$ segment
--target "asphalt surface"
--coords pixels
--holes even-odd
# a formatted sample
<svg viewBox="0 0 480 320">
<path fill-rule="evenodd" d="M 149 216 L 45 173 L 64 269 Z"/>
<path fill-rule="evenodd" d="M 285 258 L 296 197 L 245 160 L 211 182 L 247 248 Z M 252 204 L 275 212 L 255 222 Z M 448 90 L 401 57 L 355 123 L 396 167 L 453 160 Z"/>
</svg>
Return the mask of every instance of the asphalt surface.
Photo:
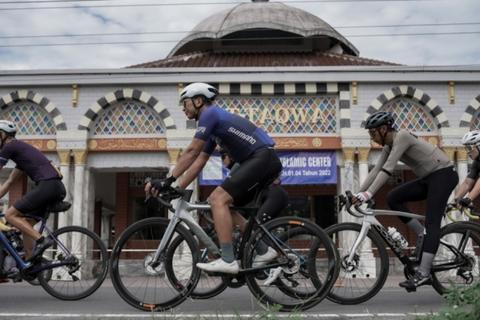
<svg viewBox="0 0 480 320">
<path fill-rule="evenodd" d="M 62 301 L 50 296 L 40 287 L 32 286 L 27 283 L 1 283 L 0 297 L 1 301 L 0 314 L 0 319 L 248 319 L 316 319 L 414 319 L 418 316 L 424 315 L 439 311 L 444 301 L 431 287 L 420 288 L 416 293 L 407 293 L 396 285 L 397 279 L 390 279 L 385 288 L 370 300 L 362 304 L 345 306 L 325 300 L 315 307 L 305 312 L 299 313 L 273 313 L 265 309 L 257 303 L 246 287 L 235 289 L 228 289 L 218 296 L 207 300 L 195 300 L 189 299 L 174 309 L 164 312 L 149 313 L 138 310 L 125 303 L 117 294 L 108 279 L 94 294 L 87 298 L 79 301 Z"/>
</svg>

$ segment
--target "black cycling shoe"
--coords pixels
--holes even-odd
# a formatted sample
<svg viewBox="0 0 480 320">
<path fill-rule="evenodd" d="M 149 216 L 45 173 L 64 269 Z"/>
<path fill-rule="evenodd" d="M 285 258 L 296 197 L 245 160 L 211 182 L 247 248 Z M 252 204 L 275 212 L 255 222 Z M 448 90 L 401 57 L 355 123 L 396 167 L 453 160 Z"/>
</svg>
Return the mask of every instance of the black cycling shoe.
<svg viewBox="0 0 480 320">
<path fill-rule="evenodd" d="M 31 257 L 27 260 L 29 261 L 33 261 L 42 256 L 43 252 L 48 248 L 53 245 L 54 242 L 52 238 L 50 237 L 46 237 L 39 243 L 37 242 L 34 248 Z"/>
<path fill-rule="evenodd" d="M 399 283 L 399 286 L 404 288 L 409 292 L 416 291 L 416 288 L 425 285 L 431 285 L 432 283 L 432 278 L 430 274 L 428 275 L 423 275 L 421 272 L 417 271 L 412 278 L 411 278 Z"/>
</svg>

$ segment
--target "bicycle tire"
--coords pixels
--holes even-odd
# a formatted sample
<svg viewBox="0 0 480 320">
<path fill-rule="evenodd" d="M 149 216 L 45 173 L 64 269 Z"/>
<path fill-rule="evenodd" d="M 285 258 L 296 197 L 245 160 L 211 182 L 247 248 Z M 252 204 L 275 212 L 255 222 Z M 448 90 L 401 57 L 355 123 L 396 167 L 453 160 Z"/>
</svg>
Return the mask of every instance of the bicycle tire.
<svg viewBox="0 0 480 320">
<path fill-rule="evenodd" d="M 52 275 L 47 270 L 38 274 L 37 278 L 40 284 L 46 292 L 55 297 L 62 300 L 77 300 L 85 298 L 94 293 L 102 284 L 107 274 L 108 268 L 108 257 L 106 248 L 100 237 L 93 232 L 83 227 L 77 226 L 67 226 L 53 231 L 53 236 L 59 240 L 69 251 L 65 253 L 62 248 L 56 243 L 44 253 L 43 257 L 53 262 L 58 261 L 65 262 L 66 259 L 72 259 L 78 263 L 52 268 Z M 68 252 L 75 257 L 68 256 Z"/>
<path fill-rule="evenodd" d="M 441 230 L 440 239 L 440 243 L 432 265 L 432 285 L 437 292 L 442 295 L 447 293 L 454 289 L 466 288 L 480 279 L 480 226 L 474 223 L 468 222 L 455 222 L 444 226 Z M 436 269 L 449 263 L 460 263 L 464 262 L 463 266 L 457 268 L 438 271 Z M 465 259 L 454 252 L 450 248 L 447 244 L 452 245 L 463 253 L 468 258 Z"/>
<path fill-rule="evenodd" d="M 340 273 L 335 283 L 327 297 L 331 301 L 339 304 L 348 305 L 358 304 L 367 301 L 376 295 L 382 288 L 387 278 L 389 271 L 389 257 L 383 240 L 374 229 L 370 229 L 366 237 L 371 241 L 372 247 L 372 255 L 376 251 L 378 256 L 373 267 L 370 263 L 364 270 L 360 270 L 363 260 L 371 259 L 369 256 L 364 259 L 358 255 L 354 265 L 347 266 L 344 259 L 350 254 L 349 250 L 357 237 L 351 237 L 346 250 L 343 245 L 339 245 L 340 242 L 338 232 L 359 233 L 361 229 L 361 225 L 356 223 L 341 223 L 329 227 L 325 230 L 335 243 L 340 255 Z M 373 282 L 369 271 L 374 267 L 376 272 Z M 349 272 L 348 268 L 353 268 Z"/>
<path fill-rule="evenodd" d="M 124 231 L 115 244 L 110 261 L 110 275 L 115 289 L 122 299 L 132 306 L 143 311 L 164 311 L 172 308 L 180 304 L 187 298 L 198 282 L 200 271 L 195 265 L 198 258 L 198 248 L 195 240 L 188 230 L 180 224 L 176 225 L 170 242 L 178 236 L 186 246 L 180 246 L 186 251 L 178 253 L 176 259 L 169 260 L 163 259 L 163 265 L 153 268 L 148 264 L 157 248 L 170 221 L 164 218 L 156 217 L 141 220 L 133 224 Z M 185 279 L 181 285 L 178 279 Z M 137 289 L 141 285 L 145 285 L 141 290 Z M 176 274 L 173 280 L 171 274 Z M 142 296 L 136 294 L 141 292 Z"/>
<path fill-rule="evenodd" d="M 190 294 L 191 299 L 208 299 L 216 296 L 220 294 L 228 287 L 228 283 L 225 281 L 223 276 L 213 276 L 209 275 L 205 272 L 200 271 L 200 277 L 198 282 L 196 286 Z M 177 247 L 181 244 L 182 240 L 180 237 L 176 237 L 171 243 L 168 249 L 166 257 L 167 261 L 173 259 L 174 252 L 176 251 Z M 202 259 L 202 254 L 199 254 L 199 262 L 208 262 L 208 253 L 201 250 L 199 251 L 204 254 Z M 174 273 L 169 276 L 172 282 L 178 282 Z M 204 250 L 208 250 L 206 247 Z"/>
<path fill-rule="evenodd" d="M 327 234 L 319 227 L 308 220 L 295 217 L 280 217 L 267 222 L 264 226 L 275 237 L 289 257 L 282 256 L 276 257 L 276 261 L 288 261 L 288 265 L 282 267 L 282 273 L 272 285 L 262 285 L 262 279 L 257 278 L 256 274 L 251 273 L 245 275 L 247 284 L 250 290 L 260 303 L 268 307 L 274 305 L 279 306 L 279 311 L 302 311 L 314 307 L 327 295 L 338 274 L 337 262 L 338 254 Z M 250 237 L 243 251 L 242 267 L 247 268 L 252 267 L 256 252 L 257 242 L 266 237 L 263 229 L 257 229 L 255 233 Z M 316 262 L 311 260 L 311 252 L 313 243 L 317 249 L 323 247 L 326 260 L 321 276 L 317 272 Z M 297 230 L 293 233 L 298 237 L 288 239 L 284 241 L 279 240 L 293 228 L 303 228 L 303 233 Z M 307 265 L 308 275 L 302 274 L 300 270 L 302 265 Z M 295 289 L 286 291 L 284 287 L 289 281 Z M 270 269 L 266 264 L 264 269 Z M 316 274 L 311 274 L 314 269 Z M 320 283 L 320 287 L 315 286 Z"/>
</svg>

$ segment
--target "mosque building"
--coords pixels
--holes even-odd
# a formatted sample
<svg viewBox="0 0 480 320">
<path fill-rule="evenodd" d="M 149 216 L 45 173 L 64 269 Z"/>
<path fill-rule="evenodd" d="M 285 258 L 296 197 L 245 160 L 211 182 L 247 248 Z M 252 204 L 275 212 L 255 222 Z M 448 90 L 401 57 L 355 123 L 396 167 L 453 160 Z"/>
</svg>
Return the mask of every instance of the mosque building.
<svg viewBox="0 0 480 320">
<path fill-rule="evenodd" d="M 144 204 L 143 181 L 146 176 L 162 177 L 174 166 L 179 154 L 194 136 L 195 123 L 186 119 L 178 102 L 179 91 L 191 82 L 206 82 L 218 87 L 220 94 L 216 101 L 220 107 L 246 117 L 266 130 L 274 139 L 284 166 L 282 181 L 292 201 L 287 213 L 309 218 L 323 227 L 339 222 L 354 220 L 346 213 L 337 211 L 336 196 L 348 190 L 356 191 L 378 158 L 380 147 L 371 144 L 368 133 L 361 125 L 375 111 L 384 110 L 395 113 L 397 127 L 406 129 L 428 141 L 443 148 L 457 168 L 461 181 L 466 177 L 469 161 L 460 141 L 464 133 L 471 129 L 480 129 L 480 68 L 476 66 L 408 66 L 361 57 L 357 48 L 321 18 L 282 3 L 257 0 L 217 12 L 198 24 L 165 58 L 119 69 L 0 71 L 0 118 L 15 121 L 19 129 L 17 137 L 34 145 L 60 167 L 73 205 L 70 214 L 58 216 L 58 225 L 77 224 L 95 230 L 110 247 L 120 232 L 132 223 L 149 215 Z M 204 200 L 224 176 L 219 157 L 213 156 L 194 185 L 196 198 Z M 386 206 L 385 194 L 397 185 L 415 178 L 409 169 L 400 164 L 390 180 L 375 197 L 379 207 Z M 26 178 L 15 184 L 7 197 L 10 205 L 33 185 Z M 8 175 L 14 164 L 10 162 L 1 173 L 2 179 Z M 407 229 L 392 217 L 391 223 L 407 233 Z M 424 203 L 410 207 L 416 212 L 423 213 Z"/>
</svg>

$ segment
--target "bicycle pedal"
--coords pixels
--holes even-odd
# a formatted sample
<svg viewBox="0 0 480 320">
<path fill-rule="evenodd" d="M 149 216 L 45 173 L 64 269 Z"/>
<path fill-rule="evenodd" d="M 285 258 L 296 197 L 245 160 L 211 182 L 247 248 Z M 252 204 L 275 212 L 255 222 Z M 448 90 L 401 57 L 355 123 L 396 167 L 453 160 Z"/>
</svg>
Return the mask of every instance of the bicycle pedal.
<svg viewBox="0 0 480 320">
<path fill-rule="evenodd" d="M 416 288 L 405 288 L 408 293 L 412 292 L 416 292 Z"/>
</svg>

